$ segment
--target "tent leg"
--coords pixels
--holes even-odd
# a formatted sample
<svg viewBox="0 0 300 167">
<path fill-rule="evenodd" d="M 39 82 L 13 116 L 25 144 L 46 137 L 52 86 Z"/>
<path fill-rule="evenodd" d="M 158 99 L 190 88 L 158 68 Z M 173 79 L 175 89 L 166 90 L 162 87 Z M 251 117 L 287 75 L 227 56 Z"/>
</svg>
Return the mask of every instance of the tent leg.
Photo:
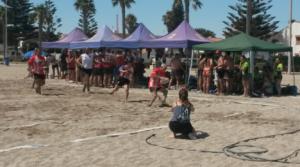
<svg viewBox="0 0 300 167">
<path fill-rule="evenodd" d="M 194 54 L 192 49 L 191 51 L 191 60 L 190 64 L 189 73 L 187 81 L 187 84 L 189 84 L 191 73 L 193 65 Z"/>
</svg>

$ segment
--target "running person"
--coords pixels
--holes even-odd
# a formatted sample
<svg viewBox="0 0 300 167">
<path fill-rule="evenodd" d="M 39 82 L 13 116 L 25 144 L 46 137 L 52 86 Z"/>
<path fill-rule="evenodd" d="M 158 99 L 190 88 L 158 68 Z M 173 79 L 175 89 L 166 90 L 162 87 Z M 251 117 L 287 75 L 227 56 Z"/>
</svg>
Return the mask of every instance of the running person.
<svg viewBox="0 0 300 167">
<path fill-rule="evenodd" d="M 148 85 L 150 92 L 154 93 L 153 94 L 153 98 L 150 103 L 149 106 L 153 106 L 152 105 L 156 99 L 156 98 L 160 98 L 158 99 L 163 103 L 159 106 L 163 106 L 166 104 L 166 100 L 168 93 L 168 80 L 166 77 L 166 72 L 167 66 L 164 64 L 162 64 L 161 67 L 156 68 L 151 72 L 149 81 Z M 164 98 L 162 101 L 161 98 L 158 94 L 158 91 L 162 92 L 164 97 Z"/>
<path fill-rule="evenodd" d="M 35 52 L 33 56 L 29 59 L 28 64 L 34 77 L 33 85 L 33 89 L 35 84 L 36 85 L 35 90 L 37 94 L 41 94 L 41 87 L 46 84 L 45 83 L 46 76 L 45 75 L 45 68 L 44 68 L 46 64 L 45 58 L 40 55 L 40 51 L 39 49 L 35 49 Z"/>
<path fill-rule="evenodd" d="M 176 138 L 178 133 L 182 134 L 182 135 L 191 139 L 197 139 L 195 133 L 196 135 L 195 130 L 191 124 L 190 119 L 190 113 L 194 111 L 194 107 L 193 106 L 188 99 L 188 90 L 184 88 L 179 91 L 179 98 L 173 105 L 171 112 L 173 112 L 173 115 L 169 123 L 169 127 L 170 129 L 173 133 L 175 138 Z"/>
<path fill-rule="evenodd" d="M 118 79 L 118 81 L 115 87 L 111 93 L 109 94 L 113 94 L 112 95 L 119 90 L 119 88 L 124 86 L 125 85 L 126 85 L 125 90 L 126 95 L 125 98 L 125 102 L 128 102 L 129 93 L 130 83 L 131 82 L 133 81 L 130 81 L 130 76 L 133 72 L 133 68 L 131 62 L 128 62 L 127 64 L 120 67 L 119 72 L 120 70 L 120 75 Z"/>
</svg>

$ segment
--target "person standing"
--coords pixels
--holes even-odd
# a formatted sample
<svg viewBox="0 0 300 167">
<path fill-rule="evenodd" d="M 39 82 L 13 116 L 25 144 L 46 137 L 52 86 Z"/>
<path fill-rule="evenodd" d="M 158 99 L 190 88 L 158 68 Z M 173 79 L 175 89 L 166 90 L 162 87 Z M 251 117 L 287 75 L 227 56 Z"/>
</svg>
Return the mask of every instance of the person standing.
<svg viewBox="0 0 300 167">
<path fill-rule="evenodd" d="M 215 52 L 219 55 L 220 55 L 217 61 L 216 72 L 217 70 L 218 79 L 218 83 L 217 87 L 218 91 L 218 94 L 221 95 L 224 93 L 224 83 L 225 67 L 224 58 L 225 54 L 221 54 L 220 51 Z"/>
<path fill-rule="evenodd" d="M 204 63 L 203 59 L 204 61 L 205 57 L 204 55 L 201 55 L 200 59 L 199 57 L 198 66 L 198 90 L 200 91 L 204 91 L 203 84 L 203 75 Z"/>
<path fill-rule="evenodd" d="M 242 94 L 246 97 L 250 96 L 249 95 L 250 80 L 249 65 L 248 61 L 247 61 L 245 56 L 243 55 L 241 55 L 240 60 L 240 69 L 242 73 L 242 77 L 243 91 L 245 92 Z"/>
<path fill-rule="evenodd" d="M 282 77 L 283 65 L 280 59 L 278 58 L 276 58 L 274 66 L 274 78 L 276 86 L 277 95 L 280 96 L 281 94 L 281 87 Z"/>
<path fill-rule="evenodd" d="M 75 74 L 76 62 L 75 57 L 72 51 L 70 50 L 68 50 L 68 54 L 66 58 L 67 65 L 68 69 L 68 80 L 74 82 L 75 80 Z"/>
<path fill-rule="evenodd" d="M 94 65 L 93 72 L 93 76 L 94 76 L 92 80 L 93 84 L 95 84 L 96 87 L 102 87 L 103 85 L 103 69 L 102 56 L 101 54 L 103 53 L 97 53 L 99 54 L 95 55 L 94 62 L 93 67 Z"/>
<path fill-rule="evenodd" d="M 172 74 L 171 79 L 169 85 L 168 89 L 169 88 L 170 89 L 173 82 L 176 81 L 176 84 L 175 89 L 178 88 L 181 83 L 183 79 L 185 74 L 185 70 L 181 61 L 178 54 L 171 60 L 170 64 L 171 68 L 171 76 Z"/>
<path fill-rule="evenodd" d="M 213 60 L 211 56 L 212 55 L 206 55 L 208 56 L 203 59 L 203 89 L 204 93 L 208 94 L 211 87 L 213 72 Z"/>
<path fill-rule="evenodd" d="M 85 53 L 81 54 L 80 58 L 79 58 L 77 63 L 79 64 L 83 73 L 83 91 L 84 93 L 87 89 L 88 94 L 90 91 L 90 77 L 92 73 L 94 57 L 90 49 L 86 49 Z"/>
<path fill-rule="evenodd" d="M 120 87 L 126 86 L 125 89 L 125 102 L 128 102 L 129 93 L 130 83 L 131 82 L 130 77 L 133 72 L 132 62 L 128 62 L 127 64 L 120 67 L 119 72 L 120 70 L 120 75 L 117 83 L 115 87 L 111 93 L 110 94 L 112 95 L 120 89 L 118 88 L 122 88 Z"/>
<path fill-rule="evenodd" d="M 68 50 L 66 49 L 64 49 L 60 56 L 60 63 L 61 75 L 61 79 L 66 79 L 68 67 L 67 69 L 67 63 L 66 59 L 68 56 Z"/>
<path fill-rule="evenodd" d="M 231 94 L 232 92 L 232 86 L 233 74 L 233 70 L 234 64 L 232 59 L 228 53 L 226 53 L 224 59 L 224 67 L 225 65 L 224 72 L 225 70 L 224 75 L 224 90 L 226 94 Z"/>
<path fill-rule="evenodd" d="M 168 93 L 168 83 L 169 79 L 166 76 L 166 72 L 167 66 L 164 64 L 162 64 L 161 67 L 154 68 L 150 75 L 148 86 L 151 93 L 153 93 L 153 98 L 148 106 L 150 107 L 154 103 L 157 98 L 162 102 L 160 106 L 162 107 L 163 106 L 166 104 L 166 100 Z M 162 100 L 160 96 L 158 94 L 159 91 L 163 93 L 164 99 Z"/>
<path fill-rule="evenodd" d="M 46 76 L 45 75 L 45 68 L 44 68 L 46 64 L 45 58 L 40 55 L 40 50 L 37 48 L 36 48 L 33 56 L 29 59 L 28 64 L 30 68 L 32 71 L 34 77 L 33 86 L 34 87 L 37 94 L 41 94 L 41 87 L 46 84 L 45 83 Z"/>
</svg>

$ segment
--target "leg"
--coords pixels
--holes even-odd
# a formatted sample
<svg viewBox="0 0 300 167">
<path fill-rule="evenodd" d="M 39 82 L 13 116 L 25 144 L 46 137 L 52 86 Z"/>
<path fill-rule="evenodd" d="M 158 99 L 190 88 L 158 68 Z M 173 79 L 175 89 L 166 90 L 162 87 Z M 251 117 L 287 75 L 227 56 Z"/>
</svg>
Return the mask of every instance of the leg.
<svg viewBox="0 0 300 167">
<path fill-rule="evenodd" d="M 118 84 L 117 84 L 113 90 L 110 94 L 112 95 L 116 92 L 117 92 L 120 87 Z"/>
<path fill-rule="evenodd" d="M 152 106 L 152 105 L 158 96 L 156 88 L 154 91 L 153 89 L 153 98 L 148 106 Z"/>
<path fill-rule="evenodd" d="M 130 84 L 127 84 L 125 88 L 125 94 L 126 94 L 125 98 L 125 102 L 129 102 L 128 101 L 129 94 Z"/>
</svg>

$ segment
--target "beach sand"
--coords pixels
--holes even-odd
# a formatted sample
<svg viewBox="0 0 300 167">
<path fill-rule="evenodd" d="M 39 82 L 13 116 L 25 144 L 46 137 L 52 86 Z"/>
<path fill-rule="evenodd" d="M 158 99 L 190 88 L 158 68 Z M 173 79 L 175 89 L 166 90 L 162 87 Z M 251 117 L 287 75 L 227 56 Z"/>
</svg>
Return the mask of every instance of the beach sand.
<svg viewBox="0 0 300 167">
<path fill-rule="evenodd" d="M 13 64 L 8 67 L 0 65 L 0 167 L 100 167 L 135 167 L 148 166 L 155 167 L 159 166 L 166 167 L 186 166 L 205 167 L 280 167 L 285 166 L 300 167 L 300 156 L 292 153 L 300 148 L 300 116 L 300 97 L 245 98 L 240 96 L 223 96 L 205 95 L 194 92 L 190 92 L 190 99 L 196 109 L 191 116 L 195 129 L 208 134 L 197 140 L 173 139 L 167 126 L 171 115 L 170 108 L 160 108 L 158 102 L 151 108 L 147 106 L 151 97 L 149 91 L 145 89 L 131 89 L 128 103 L 123 102 L 124 92 L 123 88 L 113 96 L 109 95 L 109 89 L 93 88 L 91 94 L 82 93 L 82 86 L 69 83 L 63 80 L 47 80 L 45 86 L 42 91 L 43 95 L 36 95 L 31 87 L 32 79 L 24 79 L 27 74 L 25 64 Z M 168 100 L 170 104 L 175 100 L 177 95 L 177 91 L 171 91 Z M 263 159 L 273 160 L 282 158 L 291 154 L 292 156 L 279 162 L 263 161 Z M 292 83 L 292 76 L 284 76 L 284 83 Z M 295 131 L 290 134 L 260 138 L 265 136 Z M 297 85 L 300 86 L 300 77 L 296 76 Z M 242 141 L 251 138 L 259 138 L 254 140 Z M 238 152 L 239 156 L 231 153 Z M 256 154 L 252 152 L 261 152 L 261 154 Z"/>
</svg>

